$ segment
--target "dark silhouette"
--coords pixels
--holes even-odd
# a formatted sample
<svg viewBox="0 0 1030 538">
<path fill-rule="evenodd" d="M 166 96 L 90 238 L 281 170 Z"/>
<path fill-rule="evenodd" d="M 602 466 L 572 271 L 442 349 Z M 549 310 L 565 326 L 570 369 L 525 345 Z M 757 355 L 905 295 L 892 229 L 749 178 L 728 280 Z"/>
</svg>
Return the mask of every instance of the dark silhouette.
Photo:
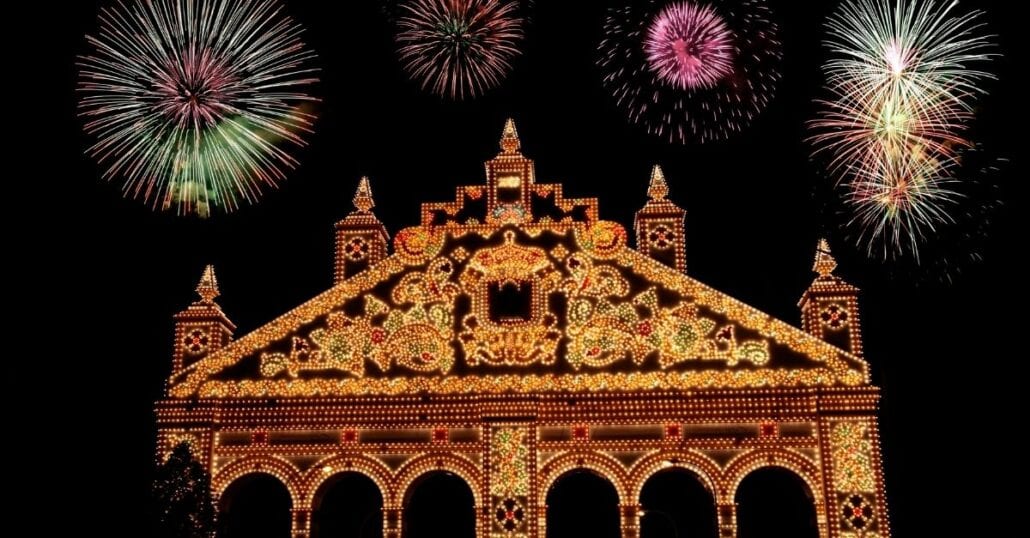
<svg viewBox="0 0 1030 538">
<path fill-rule="evenodd" d="M 153 485 L 154 501 L 157 509 L 158 525 L 158 536 L 165 538 L 210 538 L 214 531 L 215 515 L 211 494 L 209 474 L 203 466 L 193 458 L 188 442 L 182 442 L 176 446 L 166 461 L 158 467 Z"/>
</svg>

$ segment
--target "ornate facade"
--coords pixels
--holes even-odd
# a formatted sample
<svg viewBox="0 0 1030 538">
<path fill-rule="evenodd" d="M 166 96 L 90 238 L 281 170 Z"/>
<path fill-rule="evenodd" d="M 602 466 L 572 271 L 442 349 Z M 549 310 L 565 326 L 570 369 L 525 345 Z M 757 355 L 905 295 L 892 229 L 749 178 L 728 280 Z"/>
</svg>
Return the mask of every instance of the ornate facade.
<svg viewBox="0 0 1030 538">
<path fill-rule="evenodd" d="M 670 467 L 690 470 L 712 494 L 719 536 L 737 536 L 735 492 L 748 473 L 767 466 L 787 469 L 803 481 L 813 502 L 819 537 L 889 537 L 876 419 L 879 394 L 863 361 L 856 289 L 833 274 L 836 265 L 825 242 L 817 247 L 814 282 L 800 299 L 802 329 L 772 318 L 687 276 L 683 210 L 672 203 L 662 170 L 655 167 L 648 190 L 650 199 L 635 219 L 636 249 L 621 225 L 599 219 L 596 199 L 566 199 L 560 185 L 536 182 L 534 163 L 522 155 L 514 123 L 507 122 L 499 155 L 486 163 L 486 184 L 460 187 L 453 202 L 423 204 L 420 225 L 399 231 L 393 239 L 373 213 L 372 189 L 364 178 L 354 199 L 355 211 L 336 225 L 335 286 L 241 338 L 215 301 L 219 291 L 212 268 L 206 269 L 197 290 L 199 299 L 176 317 L 173 369 L 165 398 L 157 403 L 159 457 L 185 439 L 210 469 L 215 496 L 245 475 L 261 473 L 280 479 L 292 499 L 292 536 L 308 538 L 320 487 L 336 473 L 355 472 L 369 477 L 382 493 L 382 524 L 386 537 L 403 536 L 407 492 L 424 474 L 443 469 L 464 479 L 473 492 L 478 537 L 544 537 L 547 490 L 567 472 L 584 468 L 610 481 L 619 495 L 622 537 L 633 538 L 639 533 L 641 491 L 650 476 Z"/>
</svg>

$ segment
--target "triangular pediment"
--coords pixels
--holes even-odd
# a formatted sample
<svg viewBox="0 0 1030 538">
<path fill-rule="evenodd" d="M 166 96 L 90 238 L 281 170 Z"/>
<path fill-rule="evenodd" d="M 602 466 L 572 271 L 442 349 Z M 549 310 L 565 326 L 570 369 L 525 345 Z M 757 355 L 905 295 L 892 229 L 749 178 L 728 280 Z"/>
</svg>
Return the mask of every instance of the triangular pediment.
<svg viewBox="0 0 1030 538">
<path fill-rule="evenodd" d="M 172 397 L 283 397 L 431 393 L 448 394 L 666 390 L 691 390 L 716 388 L 853 386 L 868 383 L 868 366 L 864 361 L 661 264 L 628 247 L 626 230 L 615 222 L 568 218 L 558 221 L 472 223 L 437 226 L 430 223 L 400 231 L 394 241 L 394 254 L 188 367 L 170 380 L 169 391 Z"/>
</svg>

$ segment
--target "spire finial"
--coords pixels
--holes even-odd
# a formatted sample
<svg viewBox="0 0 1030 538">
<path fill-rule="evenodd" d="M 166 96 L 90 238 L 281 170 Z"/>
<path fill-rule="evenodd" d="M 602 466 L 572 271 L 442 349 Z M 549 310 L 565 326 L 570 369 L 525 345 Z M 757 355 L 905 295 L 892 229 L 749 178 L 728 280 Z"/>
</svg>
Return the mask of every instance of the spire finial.
<svg viewBox="0 0 1030 538">
<path fill-rule="evenodd" d="M 202 302 L 208 304 L 213 303 L 213 300 L 220 295 L 215 274 L 213 265 L 206 265 L 196 289 L 197 294 L 201 297 Z"/>
<path fill-rule="evenodd" d="M 375 206 L 371 191 L 369 180 L 367 176 L 363 176 L 360 180 L 357 190 L 353 198 L 353 203 L 359 212 L 367 213 Z"/>
<path fill-rule="evenodd" d="M 831 275 L 837 266 L 837 262 L 832 255 L 828 241 L 824 238 L 821 238 L 817 245 L 815 260 L 813 267 L 813 271 L 824 277 Z"/>
<path fill-rule="evenodd" d="M 520 149 L 520 143 L 514 121 L 512 118 L 508 118 L 505 123 L 500 142 L 500 145 L 504 153 L 517 153 Z"/>
<path fill-rule="evenodd" d="M 656 164 L 653 169 L 647 193 L 651 200 L 657 201 L 664 200 L 670 192 L 662 170 L 659 165 Z"/>
</svg>

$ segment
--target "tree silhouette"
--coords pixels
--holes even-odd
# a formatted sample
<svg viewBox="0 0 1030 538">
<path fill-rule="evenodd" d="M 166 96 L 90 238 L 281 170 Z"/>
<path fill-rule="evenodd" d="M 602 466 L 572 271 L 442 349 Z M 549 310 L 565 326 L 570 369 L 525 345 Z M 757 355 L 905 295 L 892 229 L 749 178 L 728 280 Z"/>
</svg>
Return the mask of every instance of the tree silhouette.
<svg viewBox="0 0 1030 538">
<path fill-rule="evenodd" d="M 193 458 L 188 441 L 178 444 L 165 462 L 158 466 L 153 487 L 153 495 L 157 510 L 158 534 L 161 538 L 210 538 L 214 532 L 214 509 L 210 488 L 210 478 L 205 468 Z"/>
</svg>

